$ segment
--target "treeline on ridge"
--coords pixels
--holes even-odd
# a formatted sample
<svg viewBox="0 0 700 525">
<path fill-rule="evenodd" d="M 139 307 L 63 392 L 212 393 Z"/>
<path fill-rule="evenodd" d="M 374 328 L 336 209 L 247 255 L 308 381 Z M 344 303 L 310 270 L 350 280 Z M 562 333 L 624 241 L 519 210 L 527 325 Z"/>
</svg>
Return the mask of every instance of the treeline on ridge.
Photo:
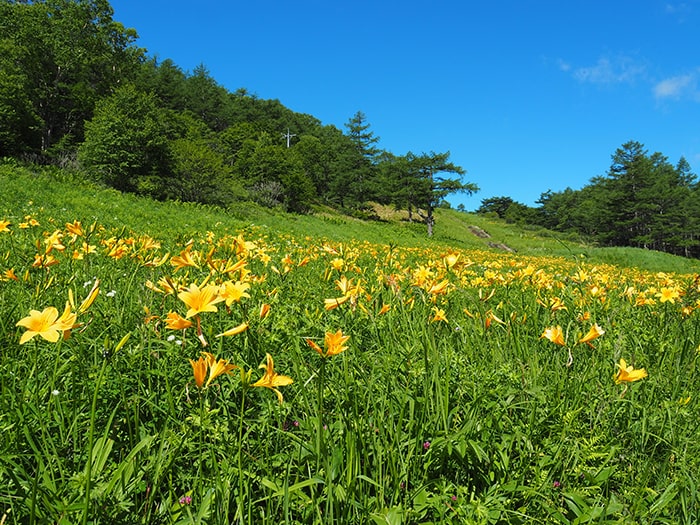
<svg viewBox="0 0 700 525">
<path fill-rule="evenodd" d="M 187 73 L 171 60 L 158 60 L 136 45 L 137 33 L 113 19 L 113 9 L 107 0 L 46 0 L 33 2 L 0 0 L 0 152 L 0 156 L 74 167 L 112 188 L 157 198 L 225 205 L 248 198 L 266 206 L 282 206 L 291 212 L 306 212 L 313 204 L 326 204 L 359 214 L 371 200 L 416 212 L 432 232 L 433 211 L 449 193 L 477 191 L 476 184 L 461 182 L 465 170 L 449 161 L 449 152 L 395 155 L 377 148 L 378 140 L 361 110 L 347 120 L 345 132 L 310 115 L 296 113 L 275 100 L 263 100 L 242 88 L 232 92 L 218 84 L 203 65 Z"/>
<path fill-rule="evenodd" d="M 618 148 L 612 156 L 611 166 L 606 174 L 592 178 L 580 191 L 569 188 L 559 192 L 548 191 L 542 194 L 536 207 L 529 207 L 508 197 L 496 197 L 482 200 L 478 213 L 491 213 L 512 222 L 535 224 L 553 230 L 580 234 L 604 246 L 630 246 L 658 250 L 688 257 L 700 258 L 700 184 L 684 156 L 674 165 L 660 152 L 649 154 L 644 145 L 636 141 L 629 141 Z"/>
</svg>

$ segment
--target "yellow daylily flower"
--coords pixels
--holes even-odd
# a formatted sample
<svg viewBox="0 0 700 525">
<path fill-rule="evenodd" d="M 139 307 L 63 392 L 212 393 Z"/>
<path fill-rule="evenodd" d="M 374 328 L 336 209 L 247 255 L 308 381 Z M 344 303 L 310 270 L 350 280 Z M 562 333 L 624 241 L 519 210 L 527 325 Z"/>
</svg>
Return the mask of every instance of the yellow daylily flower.
<svg viewBox="0 0 700 525">
<path fill-rule="evenodd" d="M 324 306 L 325 310 L 329 311 L 334 309 L 338 307 L 348 301 L 352 296 L 347 295 L 342 297 L 336 298 L 329 298 L 324 300 Z"/>
<path fill-rule="evenodd" d="M 212 380 L 219 376 L 225 374 L 229 374 L 233 370 L 238 368 L 238 366 L 229 363 L 228 360 L 222 359 L 216 359 L 213 355 L 209 353 L 204 353 L 207 358 L 207 363 L 209 367 L 209 377 L 206 383 L 205 387 L 208 387 Z"/>
<path fill-rule="evenodd" d="M 37 335 L 50 342 L 57 342 L 59 338 L 59 332 L 63 329 L 55 323 L 58 318 L 58 310 L 54 307 L 46 307 L 43 311 L 31 310 L 29 315 L 16 323 L 16 326 L 21 326 L 28 329 L 20 338 L 19 345 L 24 344 Z"/>
<path fill-rule="evenodd" d="M 660 291 L 656 295 L 661 303 L 667 302 L 674 303 L 680 296 L 680 292 L 677 288 L 673 287 L 662 287 Z"/>
<path fill-rule="evenodd" d="M 334 258 L 330 263 L 332 269 L 339 271 L 342 271 L 345 265 L 345 263 L 344 259 L 340 258 Z"/>
<path fill-rule="evenodd" d="M 638 369 L 634 369 L 633 365 L 628 365 L 625 360 L 621 358 L 619 362 L 616 366 L 618 367 L 618 371 L 614 378 L 616 384 L 619 384 L 623 382 L 633 382 L 644 378 L 648 376 L 647 372 L 644 368 Z"/>
<path fill-rule="evenodd" d="M 558 345 L 565 346 L 566 344 L 561 326 L 553 326 L 546 329 L 543 333 L 540 338 L 545 338 Z"/>
<path fill-rule="evenodd" d="M 447 268 L 451 268 L 455 266 L 455 265 L 458 261 L 460 257 L 460 255 L 456 253 L 452 252 L 450 253 L 449 253 L 443 257 L 443 261 L 445 265 Z"/>
<path fill-rule="evenodd" d="M 192 284 L 190 287 L 178 294 L 178 298 L 184 302 L 189 308 L 186 314 L 186 318 L 205 312 L 217 312 L 215 304 L 225 300 L 219 294 L 219 287 L 214 285 L 205 285 L 201 290 L 197 284 Z"/>
<path fill-rule="evenodd" d="M 585 343 L 592 347 L 590 341 L 591 341 L 605 334 L 605 332 L 598 324 L 594 324 L 590 329 L 586 335 L 579 339 L 578 344 Z"/>
<path fill-rule="evenodd" d="M 165 324 L 167 329 L 178 330 L 183 330 L 191 327 L 193 323 L 187 319 L 183 318 L 175 312 L 169 312 L 166 317 Z"/>
<path fill-rule="evenodd" d="M 56 325 L 57 329 L 64 332 L 64 334 L 69 331 L 76 326 L 77 314 L 71 311 L 70 302 L 67 302 L 64 310 L 60 317 L 56 321 Z"/>
<path fill-rule="evenodd" d="M 427 292 L 433 295 L 437 295 L 446 294 L 448 288 L 450 284 L 448 280 L 446 279 L 438 283 L 434 283 L 428 288 Z"/>
<path fill-rule="evenodd" d="M 274 371 L 274 362 L 272 357 L 268 352 L 266 355 L 266 364 L 261 364 L 259 368 L 264 368 L 265 370 L 263 377 L 251 385 L 253 387 L 261 387 L 268 388 L 275 392 L 281 404 L 283 401 L 283 395 L 276 387 L 289 385 L 293 383 L 293 379 L 287 376 L 278 374 Z"/>
<path fill-rule="evenodd" d="M 235 282 L 227 281 L 222 284 L 220 291 L 220 296 L 224 298 L 227 306 L 229 306 L 234 302 L 240 302 L 242 298 L 251 298 L 247 291 L 250 287 L 249 283 L 238 281 Z"/>
<path fill-rule="evenodd" d="M 87 296 L 82 302 L 78 308 L 78 313 L 84 313 L 94 302 L 96 298 L 99 293 L 99 285 L 100 283 L 99 279 L 95 279 L 95 281 L 90 291 Z"/>
</svg>

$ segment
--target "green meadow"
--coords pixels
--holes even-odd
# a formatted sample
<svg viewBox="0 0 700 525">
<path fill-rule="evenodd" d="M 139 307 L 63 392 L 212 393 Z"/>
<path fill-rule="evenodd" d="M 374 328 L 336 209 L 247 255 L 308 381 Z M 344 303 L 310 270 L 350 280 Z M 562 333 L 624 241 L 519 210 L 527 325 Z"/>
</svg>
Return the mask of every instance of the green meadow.
<svg viewBox="0 0 700 525">
<path fill-rule="evenodd" d="M 502 523 L 695 524 L 700 518 L 697 367 L 700 349 L 700 262 L 644 250 L 597 248 L 578 239 L 453 210 L 438 209 L 434 237 L 427 239 L 424 226 L 388 210 L 377 210 L 378 220 L 359 220 L 321 207 L 306 215 L 292 215 L 247 204 L 223 209 L 201 205 L 158 202 L 101 188 L 66 170 L 28 168 L 6 161 L 0 173 L 0 524 L 325 524 Z"/>
</svg>

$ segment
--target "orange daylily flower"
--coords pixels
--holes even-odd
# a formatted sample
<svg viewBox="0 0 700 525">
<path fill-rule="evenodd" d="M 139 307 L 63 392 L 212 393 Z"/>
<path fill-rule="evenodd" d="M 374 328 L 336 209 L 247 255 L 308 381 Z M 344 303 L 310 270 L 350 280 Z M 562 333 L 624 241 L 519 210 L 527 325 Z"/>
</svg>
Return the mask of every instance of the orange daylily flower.
<svg viewBox="0 0 700 525">
<path fill-rule="evenodd" d="M 203 388 L 208 368 L 208 364 L 204 356 L 200 356 L 198 360 L 196 361 L 189 359 L 189 361 L 191 364 L 193 372 L 195 383 L 199 389 Z"/>
<path fill-rule="evenodd" d="M 437 322 L 441 321 L 446 323 L 449 321 L 446 317 L 445 311 L 436 307 L 433 308 L 434 314 L 432 318 L 431 317 L 431 322 Z"/>
<path fill-rule="evenodd" d="M 200 389 L 207 388 L 214 379 L 220 375 L 229 374 L 234 369 L 238 368 L 237 366 L 229 363 L 228 360 L 222 359 L 217 360 L 215 356 L 207 352 L 203 352 L 197 361 L 189 359 L 193 370 L 193 374 L 196 384 Z M 205 383 L 207 372 L 209 372 L 209 377 Z"/>
<path fill-rule="evenodd" d="M 336 355 L 342 352 L 348 348 L 343 345 L 349 340 L 350 336 L 344 336 L 341 330 L 336 331 L 338 332 L 332 333 L 326 333 L 325 338 L 326 355 L 331 356 Z"/>
<path fill-rule="evenodd" d="M 3 278 L 6 280 L 10 280 L 19 281 L 19 278 L 15 275 L 13 267 L 9 269 L 4 271 L 3 274 Z"/>
<path fill-rule="evenodd" d="M 346 350 L 347 348 L 344 344 L 349 340 L 350 336 L 346 336 L 342 334 L 342 330 L 338 330 L 336 333 L 326 332 L 324 340 L 324 344 L 325 350 L 320 347 L 320 346 L 310 339 L 305 339 L 308 345 L 323 357 L 326 357 L 336 355 Z"/>
<path fill-rule="evenodd" d="M 170 260 L 171 264 L 175 267 L 175 271 L 188 267 L 193 267 L 200 268 L 191 253 L 192 246 L 190 243 L 185 249 L 181 251 L 179 256 L 173 256 Z"/>
<path fill-rule="evenodd" d="M 77 220 L 72 223 L 66 223 L 65 227 L 68 232 L 73 236 L 74 241 L 76 237 L 85 235 L 80 221 Z"/>
</svg>

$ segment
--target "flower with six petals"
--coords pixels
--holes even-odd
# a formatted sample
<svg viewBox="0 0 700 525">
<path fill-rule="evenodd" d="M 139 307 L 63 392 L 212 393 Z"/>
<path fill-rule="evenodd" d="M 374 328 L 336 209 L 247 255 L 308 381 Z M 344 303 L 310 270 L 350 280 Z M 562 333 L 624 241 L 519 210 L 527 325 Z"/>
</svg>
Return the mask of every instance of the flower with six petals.
<svg viewBox="0 0 700 525">
<path fill-rule="evenodd" d="M 268 352 L 266 355 L 266 364 L 261 364 L 259 368 L 264 368 L 265 370 L 263 377 L 251 385 L 253 387 L 261 387 L 268 388 L 275 392 L 281 404 L 283 401 L 283 394 L 276 388 L 280 386 L 285 386 L 293 383 L 293 379 L 288 376 L 277 374 L 274 370 L 274 362 L 272 357 Z"/>
</svg>

